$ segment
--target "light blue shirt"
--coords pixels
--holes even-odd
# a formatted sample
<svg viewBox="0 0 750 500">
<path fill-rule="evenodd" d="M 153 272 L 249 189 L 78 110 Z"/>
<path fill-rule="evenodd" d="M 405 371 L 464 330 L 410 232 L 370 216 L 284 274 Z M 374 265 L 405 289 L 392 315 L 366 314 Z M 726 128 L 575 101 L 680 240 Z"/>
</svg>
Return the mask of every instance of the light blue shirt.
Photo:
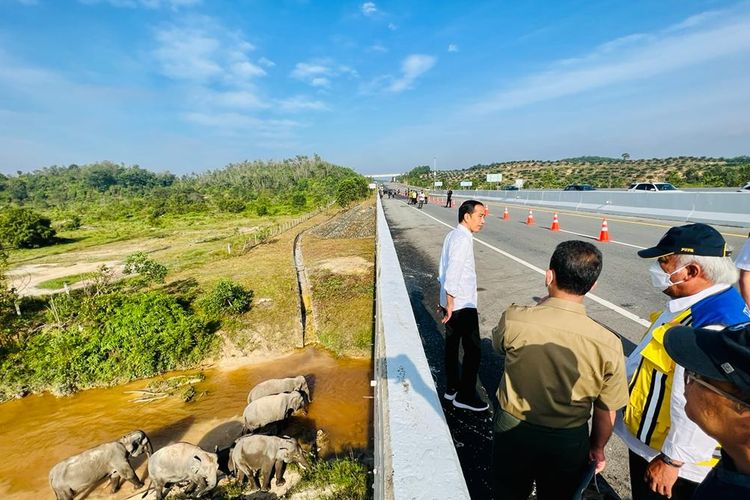
<svg viewBox="0 0 750 500">
<path fill-rule="evenodd" d="M 473 237 L 471 231 L 460 223 L 456 228 L 451 231 L 444 240 L 439 267 L 440 297 L 440 303 L 442 307 L 447 307 L 447 293 L 454 297 L 454 311 L 465 308 L 477 308 L 477 286 L 473 248 Z"/>
</svg>

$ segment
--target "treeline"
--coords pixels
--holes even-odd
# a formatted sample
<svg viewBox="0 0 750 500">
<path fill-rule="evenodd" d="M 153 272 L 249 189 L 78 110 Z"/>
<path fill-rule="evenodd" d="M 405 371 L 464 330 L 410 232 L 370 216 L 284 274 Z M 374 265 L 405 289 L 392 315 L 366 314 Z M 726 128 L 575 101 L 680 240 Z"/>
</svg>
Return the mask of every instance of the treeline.
<svg viewBox="0 0 750 500">
<path fill-rule="evenodd" d="M 741 156 L 730 158 L 690 157 L 676 157 L 632 160 L 626 152 L 621 158 L 587 156 L 551 161 L 528 160 L 475 165 L 467 169 L 433 171 L 427 166 L 417 166 L 401 177 L 401 182 L 428 188 L 433 187 L 433 181 L 443 181 L 442 189 L 458 189 L 461 181 L 471 181 L 475 189 L 494 189 L 498 184 L 486 183 L 486 174 L 503 173 L 503 185 L 512 184 L 518 179 L 522 179 L 526 188 L 556 189 L 575 183 L 586 183 L 598 188 L 626 188 L 630 183 L 649 181 L 668 181 L 680 187 L 740 187 L 750 180 L 750 156 Z"/>
<path fill-rule="evenodd" d="M 345 204 L 367 193 L 367 180 L 350 169 L 331 164 L 318 157 L 297 156 L 283 161 L 249 161 L 228 165 L 225 169 L 177 177 L 169 172 L 155 173 L 140 167 L 104 162 L 87 165 L 52 166 L 32 172 L 8 176 L 0 174 L 0 205 L 21 206 L 54 210 L 72 215 L 84 213 L 92 217 L 130 217 L 144 215 L 153 219 L 169 214 L 218 211 L 238 213 L 248 209 L 259 215 L 297 213 L 337 200 Z M 342 187 L 341 183 L 346 179 L 354 179 L 354 188 Z"/>
</svg>

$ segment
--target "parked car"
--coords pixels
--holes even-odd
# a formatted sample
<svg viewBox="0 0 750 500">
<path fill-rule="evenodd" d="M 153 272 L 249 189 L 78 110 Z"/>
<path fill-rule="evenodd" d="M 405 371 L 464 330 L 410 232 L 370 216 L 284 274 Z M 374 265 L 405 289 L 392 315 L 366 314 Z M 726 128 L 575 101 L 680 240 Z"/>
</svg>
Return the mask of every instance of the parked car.
<svg viewBox="0 0 750 500">
<path fill-rule="evenodd" d="M 592 191 L 596 189 L 592 186 L 588 184 L 570 184 L 570 185 L 565 186 L 564 191 Z"/>
<path fill-rule="evenodd" d="M 506 185 L 501 187 L 502 190 L 513 190 L 511 191 L 519 190 L 519 188 L 517 186 L 513 185 Z"/>
<path fill-rule="evenodd" d="M 666 182 L 642 182 L 640 183 L 634 183 L 629 186 L 628 191 L 651 191 L 660 192 L 664 191 L 677 192 L 683 192 L 670 183 Z"/>
<path fill-rule="evenodd" d="M 738 190 L 740 192 L 750 192 L 750 182 L 747 182 L 743 187 Z"/>
</svg>

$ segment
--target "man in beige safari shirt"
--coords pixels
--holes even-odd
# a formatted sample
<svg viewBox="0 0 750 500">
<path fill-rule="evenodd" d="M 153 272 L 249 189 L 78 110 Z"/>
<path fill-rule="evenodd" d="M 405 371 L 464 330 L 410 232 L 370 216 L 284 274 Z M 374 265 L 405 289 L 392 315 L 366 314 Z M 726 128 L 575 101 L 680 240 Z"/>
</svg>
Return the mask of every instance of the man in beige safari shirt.
<svg viewBox="0 0 750 500">
<path fill-rule="evenodd" d="M 628 394 L 622 346 L 618 338 L 586 315 L 583 298 L 594 285 L 602 269 L 602 254 L 593 244 L 580 241 L 566 241 L 556 247 L 544 278 L 550 297 L 532 307 L 510 305 L 493 331 L 493 348 L 505 352 L 505 369 L 497 394 L 500 405 L 493 426 L 493 476 L 495 499 L 527 499 L 536 481 L 537 499 L 572 498 L 590 465 L 599 473 L 605 466 L 604 447 L 611 435 L 616 411 L 627 404 Z M 588 423 L 593 418 L 590 436 Z"/>
</svg>

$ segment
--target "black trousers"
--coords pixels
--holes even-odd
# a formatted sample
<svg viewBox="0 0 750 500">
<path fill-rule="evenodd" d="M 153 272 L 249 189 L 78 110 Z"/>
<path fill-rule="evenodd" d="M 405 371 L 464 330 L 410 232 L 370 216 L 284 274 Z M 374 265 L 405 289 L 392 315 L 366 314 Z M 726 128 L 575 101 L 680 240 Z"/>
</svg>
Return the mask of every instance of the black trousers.
<svg viewBox="0 0 750 500">
<path fill-rule="evenodd" d="M 629 450 L 629 460 L 630 476 L 632 495 L 633 500 L 665 500 L 667 497 L 652 491 L 644 480 L 646 469 L 649 463 L 645 459 Z M 678 478 L 672 488 L 671 500 L 689 500 L 692 496 L 699 483 L 694 482 L 683 478 Z"/>
<path fill-rule="evenodd" d="M 588 461 L 589 443 L 588 425 L 565 429 L 557 429 L 534 425 L 520 420 L 501 409 L 496 412 L 493 425 L 493 438 L 492 475 L 494 496 L 494 500 L 527 500 L 536 481 L 536 498 L 540 500 L 571 500 L 578 486 L 582 481 Z"/>
<path fill-rule="evenodd" d="M 446 324 L 445 358 L 447 389 L 456 389 L 461 397 L 473 397 L 476 392 L 476 385 L 481 355 L 478 315 L 476 308 L 465 308 L 453 311 L 451 318 Z M 459 348 L 461 344 L 464 352 L 462 363 L 462 368 L 459 374 Z"/>
</svg>

